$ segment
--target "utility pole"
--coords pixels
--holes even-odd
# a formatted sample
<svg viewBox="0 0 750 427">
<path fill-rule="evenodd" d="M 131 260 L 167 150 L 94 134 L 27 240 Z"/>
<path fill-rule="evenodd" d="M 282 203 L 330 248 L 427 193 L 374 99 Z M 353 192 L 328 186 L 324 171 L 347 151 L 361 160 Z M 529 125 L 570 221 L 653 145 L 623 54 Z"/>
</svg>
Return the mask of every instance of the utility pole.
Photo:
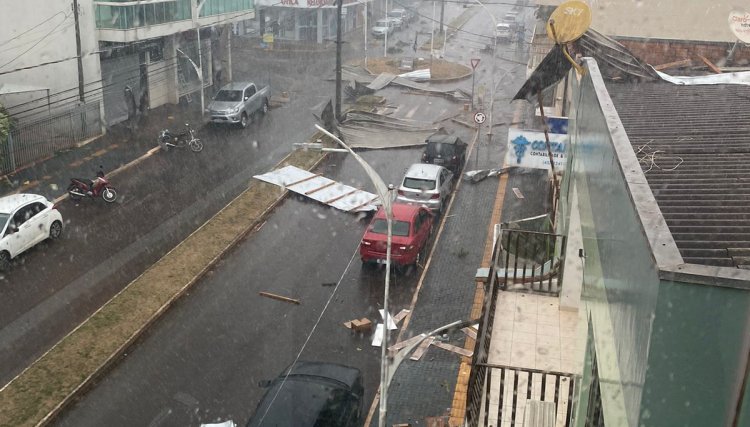
<svg viewBox="0 0 750 427">
<path fill-rule="evenodd" d="M 439 33 L 443 33 L 444 29 L 444 16 L 445 0 L 441 0 L 441 4 L 440 21 L 440 26 Z"/>
<path fill-rule="evenodd" d="M 79 99 L 82 104 L 85 102 L 84 91 L 84 79 L 82 57 L 82 49 L 80 33 L 79 20 L 78 0 L 73 0 L 72 8 L 73 10 L 75 29 L 76 46 L 77 54 L 78 79 Z"/>
<path fill-rule="evenodd" d="M 336 0 L 337 8 L 337 26 L 336 49 L 336 75 L 335 114 L 336 120 L 341 120 L 341 114 L 342 68 L 342 14 L 343 0 Z"/>
</svg>

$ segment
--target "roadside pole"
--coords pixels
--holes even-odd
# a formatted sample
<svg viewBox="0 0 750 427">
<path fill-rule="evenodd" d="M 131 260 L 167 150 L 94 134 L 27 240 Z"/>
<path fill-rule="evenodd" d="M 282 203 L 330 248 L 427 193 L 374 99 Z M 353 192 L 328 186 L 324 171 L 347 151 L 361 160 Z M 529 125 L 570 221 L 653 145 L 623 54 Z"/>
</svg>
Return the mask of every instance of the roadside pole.
<svg viewBox="0 0 750 427">
<path fill-rule="evenodd" d="M 475 105 L 474 101 L 475 81 L 475 75 L 476 69 L 481 59 L 477 58 L 472 58 L 470 64 L 471 62 L 472 70 L 472 82 L 471 103 L 471 108 L 473 111 Z"/>
<path fill-rule="evenodd" d="M 474 115 L 474 121 L 477 125 L 477 135 L 481 135 L 481 125 L 485 122 L 486 118 L 486 114 L 480 111 L 481 112 L 476 112 Z M 478 158 L 479 146 L 475 151 L 475 168 L 478 168 Z M 481 140 L 479 143 L 481 144 Z"/>
</svg>

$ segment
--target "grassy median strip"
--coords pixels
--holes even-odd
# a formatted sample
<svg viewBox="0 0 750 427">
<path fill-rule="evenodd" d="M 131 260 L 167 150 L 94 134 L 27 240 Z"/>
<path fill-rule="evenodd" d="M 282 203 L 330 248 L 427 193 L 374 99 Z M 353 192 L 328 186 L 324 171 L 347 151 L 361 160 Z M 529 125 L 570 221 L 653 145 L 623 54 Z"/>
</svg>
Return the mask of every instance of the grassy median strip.
<svg viewBox="0 0 750 427">
<path fill-rule="evenodd" d="M 217 259 L 247 234 L 284 195 L 284 190 L 276 186 L 254 180 L 247 189 L 197 230 L 132 282 L 88 319 L 30 366 L 0 391 L 0 426 L 33 426 L 47 423 L 79 392 L 84 390 L 113 364 L 144 330 L 211 267 Z M 290 154 L 279 166 L 293 165 L 307 170 L 311 169 L 323 159 L 324 153 L 297 150 Z"/>
</svg>

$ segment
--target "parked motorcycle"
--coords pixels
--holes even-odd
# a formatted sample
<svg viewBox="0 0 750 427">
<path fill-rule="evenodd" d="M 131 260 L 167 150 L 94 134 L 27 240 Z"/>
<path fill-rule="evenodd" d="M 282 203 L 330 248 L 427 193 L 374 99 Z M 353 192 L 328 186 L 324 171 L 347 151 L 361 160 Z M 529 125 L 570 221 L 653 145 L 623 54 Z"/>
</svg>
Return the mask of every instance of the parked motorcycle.
<svg viewBox="0 0 750 427">
<path fill-rule="evenodd" d="M 194 152 L 200 152 L 203 148 L 203 144 L 199 139 L 195 137 L 195 132 L 190 125 L 186 123 L 186 127 L 181 133 L 173 133 L 168 129 L 164 129 L 159 133 L 158 142 L 164 151 L 168 151 L 171 148 L 182 148 L 189 147 Z"/>
<path fill-rule="evenodd" d="M 107 203 L 111 203 L 115 201 L 117 197 L 117 190 L 111 186 L 105 175 L 102 166 L 98 171 L 94 180 L 78 178 L 72 178 L 67 191 L 71 199 L 77 201 L 85 197 L 95 198 L 100 197 Z"/>
</svg>

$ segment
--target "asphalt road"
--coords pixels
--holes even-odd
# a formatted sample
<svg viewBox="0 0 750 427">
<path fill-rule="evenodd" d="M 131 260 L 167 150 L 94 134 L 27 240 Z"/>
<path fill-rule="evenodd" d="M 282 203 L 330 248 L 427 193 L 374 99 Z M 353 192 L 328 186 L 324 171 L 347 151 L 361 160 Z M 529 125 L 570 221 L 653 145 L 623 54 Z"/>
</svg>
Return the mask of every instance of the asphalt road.
<svg viewBox="0 0 750 427">
<path fill-rule="evenodd" d="M 362 271 L 355 253 L 365 226 L 365 221 L 292 197 L 283 203 L 260 231 L 237 248 L 143 338 L 132 354 L 57 423 L 61 425 L 190 425 L 228 417 L 244 423 L 264 391 L 256 386 L 258 380 L 272 378 L 293 360 L 309 335 L 302 359 L 329 360 L 360 367 L 365 374 L 367 407 L 378 384 L 379 349 L 370 346 L 369 339 L 352 335 L 341 323 L 364 315 L 375 320 L 382 297 L 382 270 Z M 247 77 L 291 92 L 293 101 L 244 130 L 207 128 L 200 131 L 207 148 L 197 155 L 187 151 L 160 153 L 118 176 L 114 183 L 122 193 L 119 205 L 66 202 L 61 209 L 67 225 L 62 241 L 41 245 L 22 257 L 0 290 L 0 380 L 3 384 L 239 193 L 255 173 L 263 173 L 312 132 L 312 112 L 331 96 L 334 84 L 320 78 L 332 74 L 333 58 L 322 54 L 290 59 L 241 50 L 234 52 L 235 81 Z M 475 55 L 484 59 L 477 73 L 477 86 L 490 87 L 489 55 L 477 51 L 492 25 L 473 21 L 468 27 L 476 34 L 460 33 L 446 50 L 446 57 L 466 62 Z M 392 87 L 380 93 L 399 106 L 396 116 L 431 120 L 459 107 L 439 98 L 403 94 Z M 419 159 L 420 149 L 365 152 L 365 157 L 389 181 L 397 184 L 405 167 Z M 322 174 L 359 186 L 370 186 L 353 160 L 335 154 L 323 167 Z M 396 276 L 391 289 L 392 313 L 408 306 L 416 279 L 416 275 Z M 518 72 L 512 45 L 498 50 L 498 71 Z M 292 306 L 257 296 L 261 289 L 301 299 L 301 306 Z M 446 21 L 461 12 L 456 4 L 446 4 Z M 448 85 L 470 90 L 471 82 L 466 80 Z M 313 332 L 313 326 L 331 296 L 330 304 Z M 425 1 L 419 10 L 426 16 L 432 5 Z M 410 40 L 411 30 L 399 33 L 405 43 Z M 497 17 L 511 6 L 495 6 Z M 469 130 L 458 126 L 457 131 L 468 137 Z M 424 31 L 430 23 L 423 19 L 419 23 Z"/>
<path fill-rule="evenodd" d="M 358 245 L 367 224 L 366 218 L 334 210 L 299 197 L 289 197 L 273 214 L 260 230 L 235 249 L 139 343 L 134 351 L 79 403 L 58 420 L 57 426 L 107 426 L 183 426 L 232 418 L 244 425 L 265 390 L 257 386 L 258 381 L 275 377 L 299 355 L 300 360 L 330 361 L 355 366 L 363 371 L 365 383 L 365 411 L 371 401 L 379 380 L 379 348 L 371 346 L 370 335 L 358 335 L 343 326 L 344 321 L 365 317 L 377 321 L 382 301 L 384 269 L 363 268 L 358 257 Z M 387 89 L 381 93 L 399 106 L 395 114 L 424 121 L 460 107 L 445 100 L 403 95 L 396 89 Z M 405 168 L 420 159 L 421 148 L 363 152 L 363 157 L 389 182 L 398 184 Z M 360 187 L 371 188 L 358 164 L 351 158 L 336 153 L 318 171 L 325 176 Z M 393 314 L 409 306 L 419 273 L 412 270 L 392 276 L 390 305 Z M 302 303 L 298 306 L 258 296 L 262 290 L 299 299 Z M 458 129 L 463 138 L 470 136 L 468 130 Z"/>
<path fill-rule="evenodd" d="M 112 183 L 119 191 L 120 198 L 114 206 L 106 205 L 100 201 L 84 200 L 77 205 L 68 199 L 60 207 L 66 226 L 61 240 L 40 245 L 15 259 L 13 269 L 0 277 L 0 385 L 7 382 L 137 276 L 214 214 L 246 187 L 252 175 L 265 172 L 292 150 L 294 142 L 301 142 L 315 131 L 313 112 L 319 113 L 320 104 L 333 94 L 333 82 L 321 81 L 321 76 L 331 74 L 332 52 L 298 56 L 294 67 L 287 67 L 252 50 L 237 49 L 234 53 L 235 80 L 248 79 L 272 84 L 276 90 L 289 90 L 293 101 L 272 111 L 246 129 L 205 127 L 198 132 L 206 147 L 198 155 L 185 149 L 160 152 L 112 178 Z M 151 140 L 155 135 L 143 135 Z"/>
</svg>

